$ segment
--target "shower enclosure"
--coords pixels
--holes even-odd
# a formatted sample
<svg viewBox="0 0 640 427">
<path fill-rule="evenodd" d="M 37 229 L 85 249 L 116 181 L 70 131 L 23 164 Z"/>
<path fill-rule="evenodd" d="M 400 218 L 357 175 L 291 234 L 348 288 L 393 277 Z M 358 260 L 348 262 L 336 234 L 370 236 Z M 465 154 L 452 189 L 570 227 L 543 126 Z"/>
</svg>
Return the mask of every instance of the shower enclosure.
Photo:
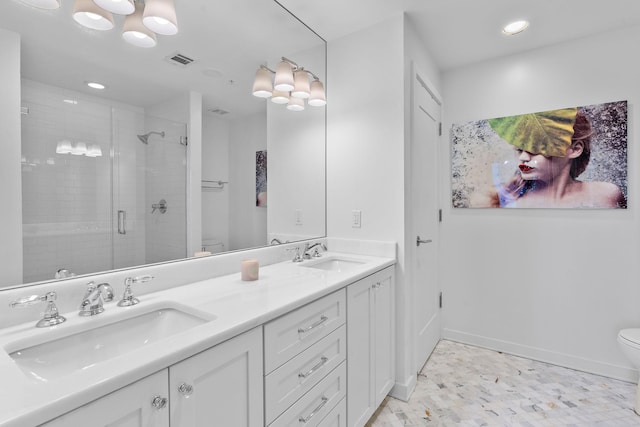
<svg viewBox="0 0 640 427">
<path fill-rule="evenodd" d="M 22 156 L 23 278 L 25 283 L 53 279 L 60 270 L 64 269 L 73 274 L 83 274 L 186 257 L 186 183 L 187 169 L 186 124 L 151 116 L 139 107 L 113 103 L 30 81 L 24 81 L 22 91 Z M 157 207 L 164 200 L 164 209 Z"/>
</svg>

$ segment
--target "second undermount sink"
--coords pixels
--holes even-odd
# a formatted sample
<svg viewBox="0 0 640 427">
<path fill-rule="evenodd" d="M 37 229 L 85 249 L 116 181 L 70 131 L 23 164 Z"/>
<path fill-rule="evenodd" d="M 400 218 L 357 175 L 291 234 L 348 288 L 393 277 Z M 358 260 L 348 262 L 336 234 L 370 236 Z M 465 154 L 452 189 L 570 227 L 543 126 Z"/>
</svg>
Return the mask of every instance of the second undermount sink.
<svg viewBox="0 0 640 427">
<path fill-rule="evenodd" d="M 64 377 L 74 372 L 84 370 L 100 363 L 151 344 L 165 338 L 185 331 L 215 319 L 215 316 L 175 305 L 149 307 L 130 317 L 52 340 L 48 342 L 15 344 L 7 348 L 9 355 L 27 376 L 38 381 L 46 382 Z"/>
<path fill-rule="evenodd" d="M 330 257 L 310 261 L 301 265 L 305 267 L 318 269 L 328 271 L 343 272 L 352 270 L 366 263 L 364 261 L 343 257 L 330 256 Z"/>
</svg>

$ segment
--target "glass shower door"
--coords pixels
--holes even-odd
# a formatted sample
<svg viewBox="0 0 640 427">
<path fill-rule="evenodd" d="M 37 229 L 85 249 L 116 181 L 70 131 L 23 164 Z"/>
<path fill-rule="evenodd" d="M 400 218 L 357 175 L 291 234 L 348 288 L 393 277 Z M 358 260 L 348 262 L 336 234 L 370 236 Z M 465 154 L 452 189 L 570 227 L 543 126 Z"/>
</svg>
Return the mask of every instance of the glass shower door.
<svg viewBox="0 0 640 427">
<path fill-rule="evenodd" d="M 54 279 L 58 270 L 65 269 L 74 274 L 81 274 L 112 269 L 111 208 L 111 115 L 110 108 L 103 105 L 73 98 L 59 89 L 27 81 L 23 84 L 22 149 L 23 277 L 24 283 Z"/>
</svg>

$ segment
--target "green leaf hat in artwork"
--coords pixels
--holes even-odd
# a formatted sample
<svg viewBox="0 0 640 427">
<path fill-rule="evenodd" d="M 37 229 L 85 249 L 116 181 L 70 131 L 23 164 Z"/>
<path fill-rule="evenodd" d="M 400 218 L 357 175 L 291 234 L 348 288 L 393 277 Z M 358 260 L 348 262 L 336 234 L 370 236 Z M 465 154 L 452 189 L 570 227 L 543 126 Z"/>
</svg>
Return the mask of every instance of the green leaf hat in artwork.
<svg viewBox="0 0 640 427">
<path fill-rule="evenodd" d="M 489 125 L 500 137 L 510 144 L 524 151 L 534 154 L 541 154 L 548 157 L 565 157 L 567 149 L 572 145 L 573 128 L 577 112 L 577 108 L 562 109 L 528 114 L 489 119 Z"/>
</svg>

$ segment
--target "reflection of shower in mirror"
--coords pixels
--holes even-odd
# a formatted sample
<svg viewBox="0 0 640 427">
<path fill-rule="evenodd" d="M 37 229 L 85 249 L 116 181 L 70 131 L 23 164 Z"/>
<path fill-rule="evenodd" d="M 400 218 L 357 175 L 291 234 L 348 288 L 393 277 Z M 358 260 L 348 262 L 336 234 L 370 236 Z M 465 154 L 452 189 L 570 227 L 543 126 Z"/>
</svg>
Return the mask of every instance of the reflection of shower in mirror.
<svg viewBox="0 0 640 427">
<path fill-rule="evenodd" d="M 142 135 L 137 135 L 137 136 L 141 142 L 148 145 L 148 140 L 150 136 L 150 135 L 154 134 L 159 135 L 164 139 L 165 133 L 164 131 L 159 132 L 153 131 L 151 131 L 147 133 Z"/>
</svg>

